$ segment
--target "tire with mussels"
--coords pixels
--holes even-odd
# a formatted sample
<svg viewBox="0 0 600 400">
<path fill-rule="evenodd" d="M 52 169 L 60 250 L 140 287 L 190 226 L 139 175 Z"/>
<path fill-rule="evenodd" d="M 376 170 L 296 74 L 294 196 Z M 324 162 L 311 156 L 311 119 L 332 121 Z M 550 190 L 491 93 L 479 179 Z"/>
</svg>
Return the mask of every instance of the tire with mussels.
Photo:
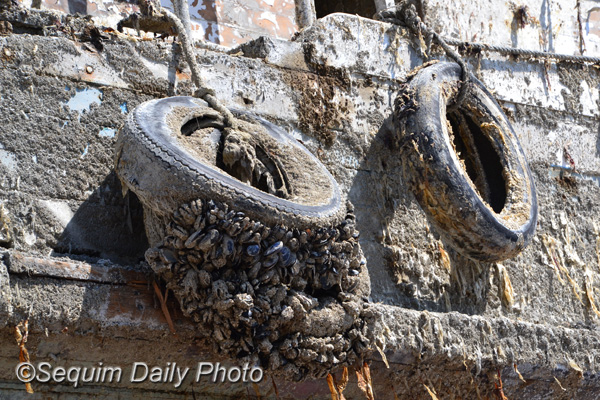
<svg viewBox="0 0 600 400">
<path fill-rule="evenodd" d="M 370 346 L 362 316 L 370 291 L 366 263 L 360 248 L 352 206 L 343 200 L 336 182 L 323 165 L 302 145 L 277 126 L 244 112 L 233 111 L 242 120 L 235 130 L 224 126 L 221 116 L 200 100 L 188 97 L 176 97 L 143 103 L 131 113 L 117 140 L 116 171 L 124 187 L 137 195 L 144 207 L 144 219 L 151 248 L 146 253 L 147 261 L 175 295 L 184 313 L 198 323 L 198 332 L 216 352 L 237 359 L 245 359 L 293 380 L 327 375 L 334 367 L 352 364 L 361 359 Z"/>
</svg>

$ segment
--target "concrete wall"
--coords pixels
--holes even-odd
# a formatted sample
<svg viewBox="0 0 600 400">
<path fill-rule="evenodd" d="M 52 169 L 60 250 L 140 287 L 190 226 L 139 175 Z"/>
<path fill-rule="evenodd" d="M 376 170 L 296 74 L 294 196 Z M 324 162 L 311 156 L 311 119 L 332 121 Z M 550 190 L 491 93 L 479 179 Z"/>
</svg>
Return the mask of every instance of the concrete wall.
<svg viewBox="0 0 600 400">
<path fill-rule="evenodd" d="M 367 259 L 372 289 L 370 318 L 376 343 L 387 355 L 389 370 L 374 350 L 375 390 L 383 398 L 393 391 L 401 398 L 430 398 L 423 383 L 443 397 L 454 395 L 463 397 L 492 396 L 499 368 L 509 398 L 595 398 L 600 386 L 596 373 L 600 359 L 600 336 L 597 332 L 600 282 L 600 137 L 598 101 L 599 74 L 594 66 L 515 60 L 492 54 L 467 60 L 507 111 L 525 150 L 537 184 L 540 207 L 538 234 L 522 254 L 501 264 L 479 263 L 463 258 L 440 240 L 403 182 L 390 119 L 394 99 L 405 75 L 424 61 L 400 28 L 358 17 L 337 14 L 322 19 L 292 42 L 276 39 L 243 48 L 237 56 L 202 50 L 196 54 L 207 82 L 227 105 L 250 110 L 283 126 L 309 148 L 327 166 L 355 206 L 362 247 Z M 215 359 L 194 334 L 193 326 L 172 307 L 179 337 L 172 337 L 155 302 L 142 260 L 145 245 L 140 206 L 133 196 L 124 197 L 112 170 L 114 136 L 129 111 L 146 99 L 192 93 L 188 70 L 172 42 L 141 42 L 109 36 L 100 52 L 85 42 L 74 41 L 59 29 L 47 30 L 49 36 L 16 34 L 0 37 L 0 197 L 3 225 L 9 234 L 0 274 L 2 343 L 0 357 L 0 390 L 13 396 L 23 390 L 12 372 L 19 356 L 11 328 L 29 315 L 31 330 L 29 346 L 32 359 L 75 363 L 80 362 L 130 363 L 139 358 L 159 363 Z M 165 385 L 112 385 L 115 394 L 160 397 L 182 392 Z M 104 396 L 105 387 L 36 386 L 50 396 Z M 326 383 L 318 380 L 299 385 L 276 382 L 299 397 L 328 395 Z M 49 16 L 6 14 L 16 29 L 42 32 L 38 22 Z M 242 395 L 253 388 L 239 384 L 230 387 L 207 385 L 197 389 L 213 396 Z M 430 19 L 453 18 L 453 11 L 431 3 Z M 491 8 L 498 26 L 512 20 L 510 11 Z M 495 43 L 510 39 L 492 31 L 487 38 Z M 459 12 L 489 21 L 491 13 Z M 261 393 L 273 390 L 269 382 L 262 382 Z M 347 392 L 360 395 L 353 380 Z M 593 33 L 588 33 L 588 52 L 593 48 Z M 455 26 L 478 27 L 459 20 Z M 182 387 L 190 395 L 192 386 Z"/>
</svg>

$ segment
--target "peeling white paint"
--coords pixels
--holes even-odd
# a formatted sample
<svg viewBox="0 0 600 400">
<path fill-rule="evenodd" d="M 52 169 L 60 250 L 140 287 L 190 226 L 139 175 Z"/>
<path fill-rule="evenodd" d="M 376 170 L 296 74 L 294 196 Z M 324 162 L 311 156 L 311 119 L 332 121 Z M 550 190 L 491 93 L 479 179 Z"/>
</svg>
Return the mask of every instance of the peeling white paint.
<svg viewBox="0 0 600 400">
<path fill-rule="evenodd" d="M 161 79 L 169 80 L 168 64 L 160 62 L 156 62 L 145 57 L 141 56 L 140 58 L 145 66 L 152 74 L 158 78 L 163 78 Z"/>
<path fill-rule="evenodd" d="M 74 214 L 67 202 L 63 201 L 53 200 L 41 200 L 40 202 L 47 210 L 51 212 L 54 217 L 56 218 L 63 228 L 67 226 L 72 219 Z"/>
<path fill-rule="evenodd" d="M 112 128 L 109 128 L 105 127 L 100 130 L 98 134 L 101 137 L 106 137 L 110 138 L 115 137 L 116 133 L 116 130 Z"/>
<path fill-rule="evenodd" d="M 578 179 L 592 182 L 599 186 L 600 186 L 600 175 L 580 173 L 575 172 L 569 167 L 562 165 L 554 165 L 554 164 L 550 166 L 549 176 L 553 178 L 559 178 L 562 174 L 566 174 L 570 176 L 574 177 Z"/>
<path fill-rule="evenodd" d="M 583 108 L 584 113 L 588 115 L 598 115 L 598 107 L 594 99 L 597 99 L 599 93 L 597 88 L 590 87 L 586 80 L 582 80 L 580 83 L 582 90 L 579 100 Z"/>
<path fill-rule="evenodd" d="M 276 16 L 275 14 L 271 12 L 266 11 L 261 13 L 259 20 L 266 20 L 270 22 L 274 25 L 276 29 L 279 29 L 279 27 Z"/>
<path fill-rule="evenodd" d="M 556 161 L 561 164 L 557 167 L 565 167 L 567 166 L 566 161 L 564 157 L 564 152 L 562 148 L 558 148 L 555 154 L 556 158 Z"/>
<path fill-rule="evenodd" d="M 76 81 L 81 81 L 92 82 L 98 85 L 105 85 L 115 87 L 128 88 L 129 86 L 118 76 L 118 72 L 107 66 L 105 60 L 102 60 L 100 56 L 96 54 L 92 54 L 84 50 L 76 49 L 78 54 L 69 53 L 64 55 L 63 61 L 59 63 L 49 63 L 44 65 L 41 71 L 46 74 L 51 75 L 66 76 L 71 77 Z M 86 66 L 91 67 L 94 72 L 90 74 L 86 72 Z"/>
<path fill-rule="evenodd" d="M 90 110 L 91 105 L 95 103 L 96 104 L 101 105 L 102 101 L 103 93 L 102 91 L 94 88 L 88 88 L 84 89 L 76 89 L 76 93 L 70 98 L 68 102 L 64 103 L 72 111 L 77 111 L 80 115 Z"/>
<path fill-rule="evenodd" d="M 37 239 L 37 237 L 35 234 L 35 233 L 28 232 L 24 234 L 24 240 L 27 245 L 30 246 L 34 245 Z"/>
<path fill-rule="evenodd" d="M 0 144 L 0 163 L 1 163 L 11 172 L 16 172 L 18 166 L 17 162 L 17 158 L 15 154 L 9 151 L 5 150 L 3 145 Z"/>
</svg>

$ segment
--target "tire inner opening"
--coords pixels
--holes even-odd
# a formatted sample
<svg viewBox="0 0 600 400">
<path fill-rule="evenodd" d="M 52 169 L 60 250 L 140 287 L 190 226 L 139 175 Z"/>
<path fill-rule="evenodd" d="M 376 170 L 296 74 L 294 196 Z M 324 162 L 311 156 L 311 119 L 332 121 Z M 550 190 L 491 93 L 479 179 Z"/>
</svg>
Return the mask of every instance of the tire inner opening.
<svg viewBox="0 0 600 400">
<path fill-rule="evenodd" d="M 446 115 L 452 128 L 454 146 L 458 157 L 462 162 L 467 174 L 473 183 L 477 191 L 484 201 L 488 203 L 496 213 L 500 213 L 505 206 L 507 194 L 506 183 L 503 174 L 503 167 L 498 154 L 488 136 L 484 134 L 476 121 L 468 114 L 459 110 Z"/>
<path fill-rule="evenodd" d="M 216 154 L 215 166 L 239 180 L 260 190 L 284 199 L 290 197 L 291 188 L 283 167 L 275 160 L 258 144 L 234 137 L 226 137 L 223 133 L 225 126 L 221 120 L 210 116 L 200 116 L 190 120 L 181 127 L 181 134 L 191 138 L 197 135 L 201 137 L 207 135 L 202 131 L 218 129 L 221 133 Z M 224 152 L 228 153 L 228 164 L 224 158 Z M 197 146 L 203 145 L 199 140 Z"/>
</svg>

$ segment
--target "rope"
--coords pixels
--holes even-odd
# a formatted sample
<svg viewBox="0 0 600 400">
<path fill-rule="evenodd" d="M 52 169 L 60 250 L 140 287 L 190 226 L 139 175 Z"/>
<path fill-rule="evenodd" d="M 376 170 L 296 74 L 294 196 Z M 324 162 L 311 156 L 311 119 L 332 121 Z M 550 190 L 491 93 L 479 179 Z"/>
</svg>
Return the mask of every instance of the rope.
<svg viewBox="0 0 600 400">
<path fill-rule="evenodd" d="M 185 29 L 186 34 L 191 37 L 191 22 L 189 12 L 189 6 L 186 0 L 172 0 L 175 15 L 177 15 L 181 21 Z"/>
<path fill-rule="evenodd" d="M 600 57 L 585 56 L 571 55 L 539 51 L 501 46 L 491 45 L 483 43 L 479 43 L 465 42 L 449 38 L 445 38 L 445 41 L 449 44 L 455 46 L 462 46 L 471 49 L 481 51 L 488 51 L 517 56 L 525 56 L 533 58 L 548 59 L 552 59 L 560 61 L 564 61 L 586 63 L 600 63 Z"/>
<path fill-rule="evenodd" d="M 561 54 L 549 52 L 530 50 L 526 49 L 492 45 L 484 43 L 478 43 L 462 41 L 450 38 L 443 38 L 436 34 L 438 38 L 443 40 L 447 45 L 458 46 L 478 51 L 484 51 L 495 52 L 500 54 L 518 56 L 524 56 L 532 58 L 547 59 L 562 61 L 597 64 L 600 63 L 600 57 Z M 384 10 L 376 14 L 374 18 L 387 22 L 393 23 L 398 25 L 407 26 L 407 22 L 401 18 L 398 18 L 398 11 L 394 10 Z"/>
<path fill-rule="evenodd" d="M 190 68 L 193 82 L 197 88 L 194 96 L 202 99 L 207 102 L 210 107 L 214 109 L 222 115 L 226 126 L 234 129 L 237 125 L 237 120 L 229 110 L 216 98 L 214 90 L 208 87 L 202 77 L 192 47 L 192 43 L 187 30 L 179 17 L 168 10 L 161 7 L 159 12 L 163 14 L 166 19 L 172 24 L 180 40 L 185 58 Z M 181 9 L 186 8 L 187 3 L 182 4 L 175 0 L 174 8 L 182 15 L 183 19 L 186 20 L 186 13 Z M 187 23 L 189 24 L 189 15 L 188 13 Z"/>
<path fill-rule="evenodd" d="M 470 86 L 470 73 L 467 65 L 459 54 L 439 35 L 425 24 L 418 15 L 415 5 L 404 0 L 395 10 L 385 10 L 380 12 L 375 15 L 377 19 L 389 21 L 408 27 L 419 39 L 423 39 L 423 33 L 425 33 L 426 40 L 430 43 L 426 46 L 429 48 L 432 40 L 435 40 L 439 44 L 449 57 L 461 66 L 462 75 L 461 77 L 462 81 L 457 98 L 451 108 L 456 108 L 460 106 L 468 93 Z"/>
</svg>

